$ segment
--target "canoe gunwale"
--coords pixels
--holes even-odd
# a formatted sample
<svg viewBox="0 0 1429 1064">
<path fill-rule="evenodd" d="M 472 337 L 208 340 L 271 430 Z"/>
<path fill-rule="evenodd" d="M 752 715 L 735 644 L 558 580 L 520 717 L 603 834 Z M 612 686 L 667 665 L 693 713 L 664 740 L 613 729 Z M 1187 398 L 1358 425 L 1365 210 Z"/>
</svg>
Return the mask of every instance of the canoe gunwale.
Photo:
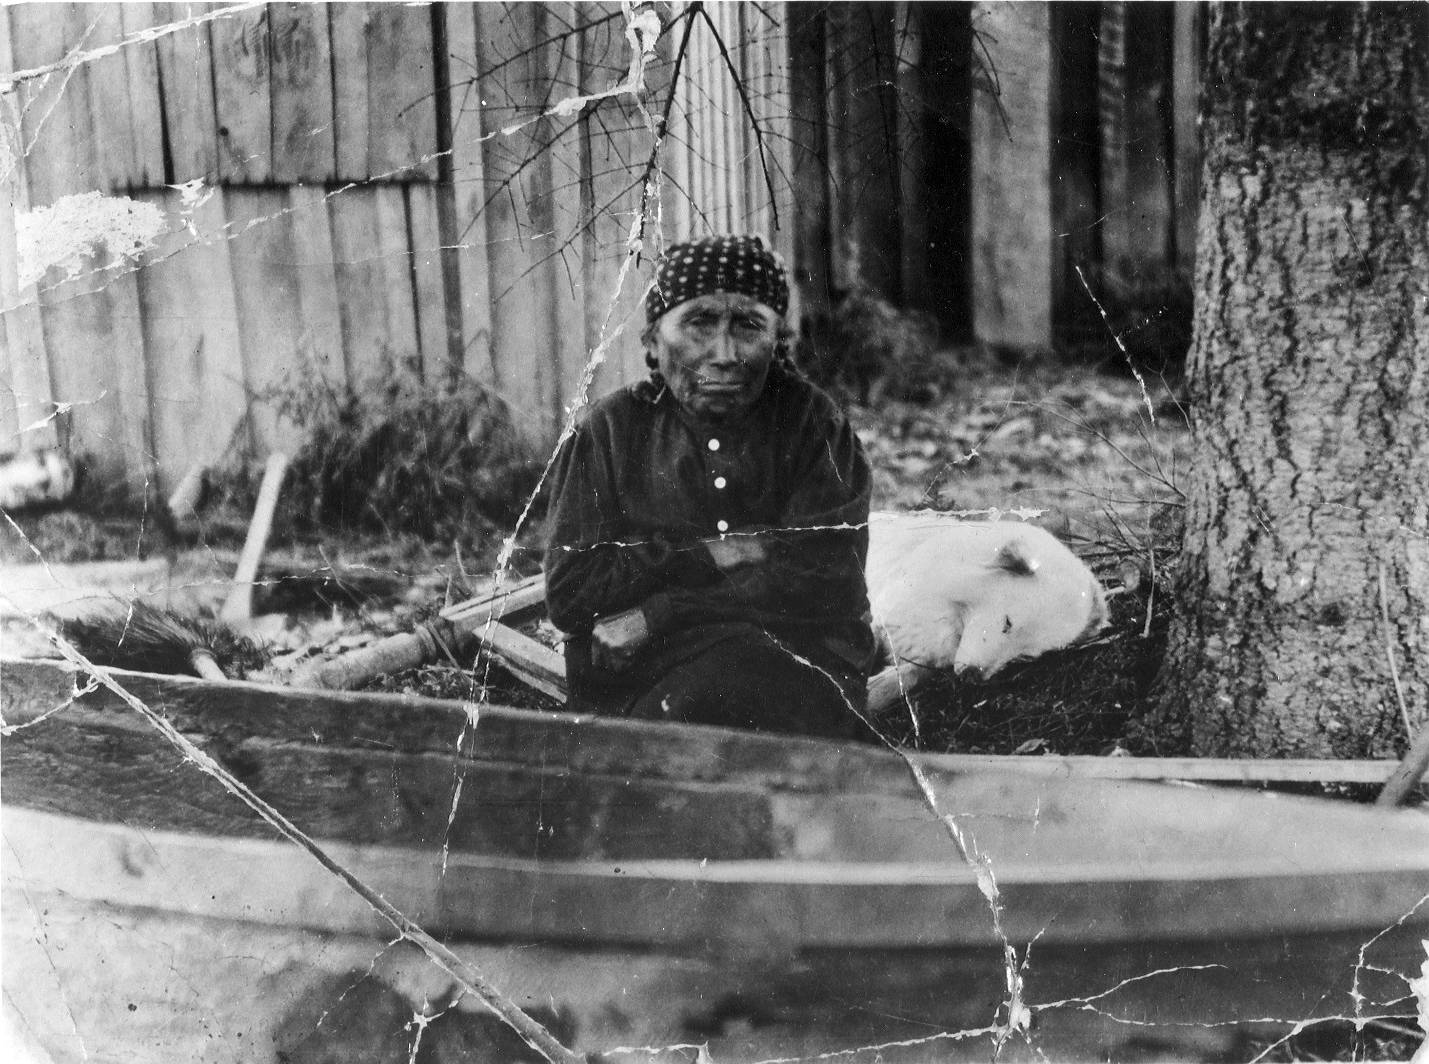
<svg viewBox="0 0 1429 1064">
<path fill-rule="evenodd" d="M 482 704 L 477 726 L 486 732 L 503 727 L 547 738 L 546 755 L 569 750 L 569 768 L 590 772 L 630 772 L 620 746 L 649 750 L 641 769 L 690 782 L 727 780 L 743 775 L 770 789 L 815 792 L 832 788 L 903 789 L 907 768 L 900 755 L 871 743 L 837 744 L 805 737 L 752 733 L 712 727 L 645 722 Z M 213 720 L 210 711 L 219 694 L 240 698 L 247 707 L 267 700 L 278 707 L 261 722 L 272 724 L 285 709 L 304 704 L 319 708 L 330 727 L 350 718 L 350 741 L 361 741 L 360 718 L 401 719 L 409 729 L 403 751 L 451 753 L 453 735 L 448 729 L 469 721 L 467 703 L 408 695 L 309 690 L 239 681 L 214 682 L 201 679 L 108 669 L 109 674 L 164 710 L 187 732 L 238 731 L 238 720 Z M 1110 757 L 1079 755 L 981 755 L 914 753 L 909 756 L 932 773 L 994 771 L 1053 776 L 1263 785 L 1274 783 L 1385 783 L 1398 765 L 1396 760 L 1226 759 Z M 9 659 L 0 654 L 0 716 L 7 727 L 24 727 L 75 694 L 80 669 L 53 660 Z M 104 689 L 84 695 L 78 702 L 97 711 L 133 712 Z M 495 743 L 472 745 L 471 755 L 482 760 L 503 761 Z M 615 747 L 618 758 L 602 770 L 598 752 Z M 428 743 L 417 725 L 446 726 Z M 665 756 L 692 747 L 687 756 Z"/>
</svg>

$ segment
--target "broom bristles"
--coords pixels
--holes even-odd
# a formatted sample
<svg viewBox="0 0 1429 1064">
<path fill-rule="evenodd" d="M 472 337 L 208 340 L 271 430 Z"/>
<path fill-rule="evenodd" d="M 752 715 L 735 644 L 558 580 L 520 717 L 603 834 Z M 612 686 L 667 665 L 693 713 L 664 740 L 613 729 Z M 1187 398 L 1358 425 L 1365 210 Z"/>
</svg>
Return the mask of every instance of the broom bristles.
<svg viewBox="0 0 1429 1064">
<path fill-rule="evenodd" d="M 96 664 L 139 671 L 191 675 L 194 669 L 189 656 L 196 649 L 208 650 L 228 675 L 239 676 L 266 666 L 270 655 L 267 648 L 220 623 L 163 609 L 141 601 L 118 602 L 112 607 L 62 623 L 64 634 Z"/>
</svg>

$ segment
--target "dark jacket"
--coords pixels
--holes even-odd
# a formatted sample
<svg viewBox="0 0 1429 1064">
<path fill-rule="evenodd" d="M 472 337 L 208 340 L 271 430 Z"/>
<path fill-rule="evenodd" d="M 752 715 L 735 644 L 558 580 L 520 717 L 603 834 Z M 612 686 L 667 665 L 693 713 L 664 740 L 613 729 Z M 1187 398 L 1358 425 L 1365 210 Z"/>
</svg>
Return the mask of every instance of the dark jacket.
<svg viewBox="0 0 1429 1064">
<path fill-rule="evenodd" d="M 687 415 L 668 391 L 644 382 L 599 399 L 560 449 L 554 466 L 546 570 L 549 617 L 558 628 L 575 636 L 566 654 L 574 673 L 589 667 L 587 636 L 596 618 L 641 605 L 654 638 L 647 654 L 672 661 L 696 653 L 734 625 L 754 624 L 799 653 L 831 654 L 862 674 L 871 664 L 874 649 L 864 577 L 870 488 L 870 469 L 852 428 L 826 393 L 775 365 L 763 394 L 737 429 L 711 429 Z M 723 533 L 761 533 L 769 556 L 761 566 L 721 574 L 701 540 Z"/>
</svg>

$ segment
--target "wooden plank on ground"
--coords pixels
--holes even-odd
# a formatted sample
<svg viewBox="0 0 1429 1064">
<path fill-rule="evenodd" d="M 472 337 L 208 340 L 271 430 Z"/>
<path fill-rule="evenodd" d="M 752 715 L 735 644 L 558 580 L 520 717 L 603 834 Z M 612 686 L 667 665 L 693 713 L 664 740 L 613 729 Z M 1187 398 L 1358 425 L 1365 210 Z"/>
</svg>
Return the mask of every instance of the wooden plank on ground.
<svg viewBox="0 0 1429 1064">
<path fill-rule="evenodd" d="M 436 116 L 431 5 L 381 3 L 370 6 L 367 38 L 368 172 L 371 176 L 385 175 L 394 180 L 436 179 Z"/>
<path fill-rule="evenodd" d="M 1050 352 L 1052 344 L 1053 229 L 1051 203 L 1051 137 L 1049 106 L 1052 64 L 1047 4 L 988 0 L 975 6 L 972 19 L 991 55 L 1001 89 L 1000 96 L 989 83 L 974 87 L 972 113 L 972 257 L 974 333 L 982 343 L 1028 354 Z"/>
<path fill-rule="evenodd" d="M 333 74 L 328 5 L 305 3 L 271 3 L 267 7 L 270 24 L 271 60 L 270 72 L 272 169 L 273 180 L 282 183 L 320 183 L 335 178 Z"/>
<path fill-rule="evenodd" d="M 160 80 L 157 42 L 152 41 L 127 44 L 122 51 L 125 70 L 131 137 L 129 161 L 132 188 L 154 188 L 166 183 L 164 153 L 164 125 L 160 102 Z M 126 35 L 151 27 L 161 18 L 153 3 L 132 0 L 119 6 L 122 28 Z"/>
<path fill-rule="evenodd" d="M 267 6 L 260 6 L 214 21 L 211 27 L 219 176 L 228 183 L 264 183 L 271 178 L 273 170 L 271 135 L 272 128 L 270 78 L 271 62 L 270 30 Z"/>
<path fill-rule="evenodd" d="M 330 21 L 336 179 L 341 182 L 366 180 L 368 174 L 369 137 L 367 36 L 370 4 L 365 3 L 326 4 Z"/>
<path fill-rule="evenodd" d="M 172 182 L 180 183 L 199 178 L 211 183 L 219 179 L 218 150 L 210 22 L 168 33 L 156 41 L 172 171 Z M 183 4 L 157 10 L 161 16 L 188 17 L 199 15 L 211 7 L 207 4 Z"/>
<path fill-rule="evenodd" d="M 146 352 L 152 375 L 151 414 L 158 463 L 165 485 L 172 486 L 195 462 L 214 463 L 227 456 L 231 444 L 247 451 L 247 386 L 244 376 L 232 271 L 225 229 L 224 191 L 214 190 L 191 210 L 192 232 L 178 223 L 184 209 L 176 192 L 144 193 L 143 198 L 160 204 L 172 217 L 171 229 L 155 250 L 154 260 L 141 271 L 139 289 L 145 324 Z"/>
<path fill-rule="evenodd" d="M 477 632 L 483 647 L 497 660 L 525 684 L 555 699 L 564 700 L 567 690 L 564 656 L 541 643 L 503 624 L 494 621 Z"/>
<path fill-rule="evenodd" d="M 446 136 L 450 151 L 453 200 L 450 230 L 442 233 L 443 244 L 456 248 L 455 260 L 460 298 L 460 359 L 455 368 L 482 382 L 496 383 L 491 351 L 491 286 L 489 273 L 483 135 L 484 127 L 482 97 L 479 90 L 479 62 L 475 4 L 459 1 L 441 5 L 448 58 L 450 87 L 449 128 Z"/>
<path fill-rule="evenodd" d="M 363 389 L 387 378 L 393 369 L 392 352 L 388 339 L 387 298 L 384 289 L 386 278 L 377 218 L 376 189 L 370 186 L 346 189 L 332 196 L 328 201 L 345 363 L 348 381 L 354 388 Z"/>
<path fill-rule="evenodd" d="M 443 257 L 437 202 L 440 191 L 435 185 L 413 183 L 405 186 L 409 224 L 417 336 L 424 379 L 433 384 L 452 377 L 453 359 L 460 354 L 449 349 L 449 342 Z"/>
<path fill-rule="evenodd" d="M 296 184 L 287 190 L 289 205 L 295 276 L 303 326 L 299 342 L 300 358 L 307 361 L 320 379 L 333 389 L 343 388 L 347 379 L 336 263 L 327 195 L 322 187 Z"/>
<path fill-rule="evenodd" d="M 380 291 L 376 294 L 386 302 L 387 346 L 392 366 L 420 370 L 420 351 L 415 310 L 411 244 L 409 239 L 403 187 L 395 184 L 376 184 L 372 188 L 380 274 L 382 279 Z"/>
<path fill-rule="evenodd" d="M 297 441 L 294 425 L 279 416 L 274 394 L 297 365 L 304 323 L 296 271 L 291 220 L 282 188 L 236 188 L 225 191 L 225 209 L 234 234 L 228 245 L 233 278 L 240 346 L 243 358 L 245 379 L 251 391 L 250 405 L 252 432 L 260 453 L 288 452 Z"/>
</svg>

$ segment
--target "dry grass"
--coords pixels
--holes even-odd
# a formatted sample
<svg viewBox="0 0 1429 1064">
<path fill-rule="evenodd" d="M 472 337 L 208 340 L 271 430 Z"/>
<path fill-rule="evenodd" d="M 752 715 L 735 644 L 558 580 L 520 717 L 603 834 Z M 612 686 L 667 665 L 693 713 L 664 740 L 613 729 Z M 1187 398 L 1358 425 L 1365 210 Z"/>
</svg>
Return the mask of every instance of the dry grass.
<svg viewBox="0 0 1429 1064">
<path fill-rule="evenodd" d="M 1094 642 L 1009 667 L 985 682 L 937 674 L 913 691 L 909 709 L 885 721 L 892 737 L 924 749 L 949 752 L 1101 754 L 1119 747 L 1135 754 L 1167 753 L 1136 726 L 1151 700 L 1170 619 L 1170 592 L 1180 537 L 1180 472 L 1185 466 L 1189 441 L 1187 423 L 1171 389 L 1157 377 L 1147 381 L 1147 393 L 1124 369 L 1035 363 L 1006 366 L 962 352 L 945 356 L 954 388 L 937 404 L 884 403 L 851 411 L 875 468 L 875 509 L 931 508 L 957 512 L 1036 510 L 1039 522 L 1063 539 L 1088 562 L 1109 592 L 1110 624 Z"/>
<path fill-rule="evenodd" d="M 310 532 L 408 533 L 429 540 L 457 540 L 510 527 L 537 480 L 540 464 L 503 401 L 469 377 L 433 383 L 407 368 L 359 385 L 332 385 L 305 361 L 274 397 L 278 409 L 301 430 L 303 442 L 291 462 L 278 524 Z"/>
</svg>

